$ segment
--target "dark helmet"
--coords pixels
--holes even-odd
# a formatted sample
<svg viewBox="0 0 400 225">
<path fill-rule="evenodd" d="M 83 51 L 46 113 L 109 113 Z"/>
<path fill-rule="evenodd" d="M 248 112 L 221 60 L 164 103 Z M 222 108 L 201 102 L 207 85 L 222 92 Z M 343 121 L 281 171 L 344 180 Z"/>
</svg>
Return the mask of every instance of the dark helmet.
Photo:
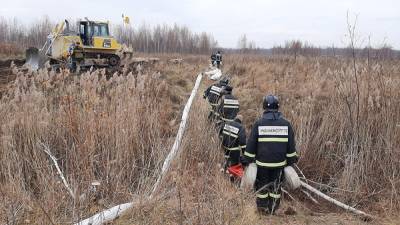
<svg viewBox="0 0 400 225">
<path fill-rule="evenodd" d="M 264 97 L 263 102 L 263 109 L 265 110 L 269 109 L 267 110 L 278 110 L 279 108 L 279 101 L 277 97 L 273 95 L 268 95 Z"/>
<path fill-rule="evenodd" d="M 224 86 L 225 86 L 229 84 L 229 78 L 227 77 L 223 77 L 220 81 L 219 83 Z"/>
<path fill-rule="evenodd" d="M 217 50 L 217 54 L 220 54 L 222 52 L 218 51 Z"/>
<path fill-rule="evenodd" d="M 233 87 L 228 85 L 226 85 L 224 89 L 225 93 L 229 93 L 228 94 L 232 93 Z"/>
</svg>

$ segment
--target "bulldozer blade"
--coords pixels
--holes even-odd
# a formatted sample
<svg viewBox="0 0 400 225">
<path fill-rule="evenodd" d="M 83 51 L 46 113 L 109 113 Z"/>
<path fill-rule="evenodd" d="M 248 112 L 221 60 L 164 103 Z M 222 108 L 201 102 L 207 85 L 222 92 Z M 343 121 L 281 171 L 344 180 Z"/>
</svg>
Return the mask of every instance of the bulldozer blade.
<svg viewBox="0 0 400 225">
<path fill-rule="evenodd" d="M 39 68 L 39 49 L 32 47 L 30 48 L 28 48 L 25 53 L 26 57 L 26 65 L 30 67 L 31 69 L 36 70 Z"/>
<path fill-rule="evenodd" d="M 28 48 L 25 53 L 26 57 L 26 62 L 25 64 L 33 70 L 37 70 L 44 67 L 45 61 L 46 61 L 46 57 L 40 52 L 38 48 L 32 47 L 30 48 Z"/>
</svg>

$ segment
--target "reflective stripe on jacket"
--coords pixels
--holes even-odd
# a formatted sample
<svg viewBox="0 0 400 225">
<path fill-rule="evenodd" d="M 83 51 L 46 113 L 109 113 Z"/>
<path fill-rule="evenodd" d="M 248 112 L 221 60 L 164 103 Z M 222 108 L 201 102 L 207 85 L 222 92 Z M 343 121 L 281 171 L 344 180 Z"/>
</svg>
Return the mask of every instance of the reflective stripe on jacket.
<svg viewBox="0 0 400 225">
<path fill-rule="evenodd" d="M 217 83 L 208 87 L 204 93 L 204 96 L 207 97 L 208 102 L 212 105 L 217 106 L 220 98 L 221 94 L 223 88 L 221 84 Z"/>
<path fill-rule="evenodd" d="M 255 161 L 258 166 L 270 168 L 281 168 L 294 163 L 297 162 L 298 158 L 296 151 L 295 144 L 294 133 L 290 122 L 283 118 L 280 112 L 273 112 L 270 111 L 264 112 L 263 116 L 254 124 L 248 140 L 246 149 L 244 153 L 246 160 L 250 162 Z"/>
<path fill-rule="evenodd" d="M 226 122 L 232 121 L 237 115 L 240 109 L 239 100 L 238 102 L 237 98 L 230 94 L 226 94 L 228 95 L 224 95 L 222 99 L 218 108 L 218 111 L 222 117 L 220 118 Z"/>
<path fill-rule="evenodd" d="M 225 150 L 234 151 L 243 151 L 246 147 L 246 133 L 240 121 L 241 120 L 235 120 L 230 122 L 226 122 L 222 127 L 220 132 L 222 137 L 222 144 Z"/>
</svg>

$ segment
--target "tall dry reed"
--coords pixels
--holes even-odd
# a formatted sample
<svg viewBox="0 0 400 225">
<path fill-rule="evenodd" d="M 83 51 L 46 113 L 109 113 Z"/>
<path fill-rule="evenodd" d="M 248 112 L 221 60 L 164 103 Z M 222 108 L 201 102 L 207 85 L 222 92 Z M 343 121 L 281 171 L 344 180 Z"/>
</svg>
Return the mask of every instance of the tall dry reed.
<svg viewBox="0 0 400 225">
<path fill-rule="evenodd" d="M 121 202 L 127 201 L 137 194 L 148 193 L 158 175 L 158 171 L 170 147 L 177 126 L 176 121 L 180 109 L 181 93 L 186 94 L 187 80 L 180 81 L 176 78 L 165 77 L 168 73 L 184 71 L 184 68 L 170 68 L 165 64 L 166 74 L 154 68 L 147 69 L 140 73 L 128 73 L 125 77 L 115 73 L 109 80 L 104 70 L 89 71 L 79 75 L 73 75 L 66 71 L 58 73 L 43 70 L 39 72 L 22 72 L 14 68 L 17 77 L 4 94 L 0 102 L 1 145 L 0 154 L 0 181 L 2 188 L 0 208 L 0 221 L 20 223 L 26 219 L 32 223 L 57 223 L 76 221 L 97 211 Z M 72 197 L 64 186 L 46 150 L 55 157 L 62 172 L 76 197 Z M 91 184 L 99 182 L 98 186 Z"/>
<path fill-rule="evenodd" d="M 324 58 L 299 58 L 295 61 L 289 58 L 279 58 L 245 57 L 235 56 L 228 59 L 231 64 L 227 69 L 233 79 L 234 92 L 241 101 L 242 109 L 247 127 L 251 126 L 255 119 L 260 115 L 262 96 L 269 93 L 275 94 L 280 97 L 282 110 L 287 118 L 293 122 L 296 131 L 297 145 L 301 155 L 299 164 L 310 178 L 329 185 L 334 188 L 323 189 L 349 203 L 364 206 L 375 206 L 380 203 L 384 209 L 394 210 L 400 206 L 400 197 L 396 191 L 399 187 L 400 175 L 400 120 L 400 93 L 398 89 L 400 82 L 398 61 L 376 61 L 372 63 L 362 60 L 356 60 L 356 70 L 354 70 L 353 63 L 350 59 Z"/>
</svg>

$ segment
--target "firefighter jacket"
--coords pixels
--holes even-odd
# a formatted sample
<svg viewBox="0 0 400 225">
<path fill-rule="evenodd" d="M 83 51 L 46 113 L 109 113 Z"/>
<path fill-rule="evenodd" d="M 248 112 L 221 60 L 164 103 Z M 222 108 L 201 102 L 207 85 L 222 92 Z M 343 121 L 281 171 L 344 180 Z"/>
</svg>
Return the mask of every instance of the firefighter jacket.
<svg viewBox="0 0 400 225">
<path fill-rule="evenodd" d="M 224 95 L 221 100 L 218 108 L 218 112 L 220 115 L 222 120 L 226 122 L 231 121 L 236 117 L 240 109 L 239 107 L 239 103 L 238 99 L 234 96 L 232 94 L 228 93 L 229 94 Z"/>
<path fill-rule="evenodd" d="M 251 162 L 255 160 L 257 166 L 265 168 L 282 168 L 297 162 L 298 159 L 295 146 L 294 132 L 291 125 L 287 120 L 283 118 L 282 114 L 279 112 L 266 111 L 263 115 L 253 126 L 248 140 L 246 149 L 244 153 L 244 158 L 247 163 Z"/>
<path fill-rule="evenodd" d="M 216 56 L 215 60 L 218 62 L 222 62 L 222 55 L 218 53 L 214 56 Z"/>
<path fill-rule="evenodd" d="M 218 102 L 220 98 L 223 87 L 220 83 L 216 83 L 208 87 L 204 93 L 204 97 L 207 98 L 208 102 L 213 106 L 218 106 Z"/>
<path fill-rule="evenodd" d="M 244 151 L 246 147 L 246 135 L 244 127 L 242 125 L 240 120 L 235 119 L 234 121 L 231 121 L 224 124 L 224 125 L 220 131 L 220 136 L 222 136 L 222 144 L 225 150 L 228 151 L 238 151 L 240 157 L 240 152 L 244 152 Z"/>
</svg>

